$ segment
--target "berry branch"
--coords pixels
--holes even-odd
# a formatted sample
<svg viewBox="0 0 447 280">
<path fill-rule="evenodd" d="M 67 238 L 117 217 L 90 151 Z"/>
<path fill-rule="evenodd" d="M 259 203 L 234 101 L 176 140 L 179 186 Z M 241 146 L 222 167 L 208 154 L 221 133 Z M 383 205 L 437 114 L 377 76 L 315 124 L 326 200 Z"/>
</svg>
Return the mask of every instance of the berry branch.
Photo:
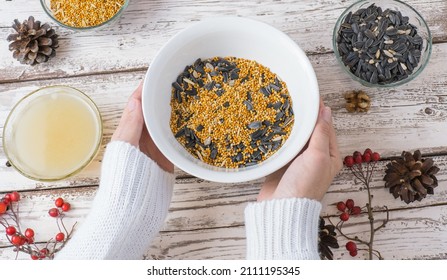
<svg viewBox="0 0 447 280">
<path fill-rule="evenodd" d="M 380 154 L 376 152 L 372 152 L 371 149 L 366 149 L 363 154 L 357 151 L 351 156 L 346 156 L 343 163 L 348 167 L 354 176 L 365 186 L 367 191 L 368 201 L 364 207 L 356 206 L 353 200 L 349 199 L 344 202 L 337 202 L 337 209 L 342 212 L 340 215 L 340 220 L 336 225 L 329 219 L 330 223 L 335 226 L 336 230 L 345 238 L 349 240 L 346 244 L 346 248 L 352 257 L 355 257 L 358 253 L 358 251 L 367 251 L 369 259 L 372 260 L 374 256 L 380 259 L 384 259 L 378 250 L 373 249 L 375 233 L 379 230 L 386 226 L 389 220 L 389 212 L 386 206 L 380 207 L 386 211 L 386 217 L 379 226 L 376 227 L 376 222 L 374 217 L 373 196 L 370 190 L 370 185 L 375 168 L 377 163 L 380 159 Z M 351 216 L 359 216 L 363 214 L 367 214 L 370 228 L 370 233 L 369 240 L 365 240 L 361 239 L 357 236 L 351 237 L 346 234 L 342 231 L 344 223 L 348 221 Z M 359 243 L 367 248 L 357 248 L 357 243 Z"/>
<path fill-rule="evenodd" d="M 35 232 L 32 228 L 28 228 L 23 232 L 21 229 L 19 218 L 19 202 L 21 198 L 19 192 L 13 192 L 5 195 L 0 201 L 0 224 L 5 230 L 6 238 L 10 244 L 14 246 L 14 251 L 17 252 L 16 260 L 20 252 L 30 255 L 31 259 L 35 260 L 44 259 L 53 259 L 55 254 L 63 248 L 71 237 L 73 233 L 76 222 L 70 230 L 67 230 L 63 220 L 66 212 L 68 212 L 71 208 L 70 203 L 66 202 L 61 198 L 56 199 L 55 202 L 56 208 L 51 208 L 48 213 L 52 217 L 56 218 L 56 222 L 59 230 L 54 239 L 52 238 L 47 241 L 43 247 L 39 247 L 34 241 Z"/>
</svg>

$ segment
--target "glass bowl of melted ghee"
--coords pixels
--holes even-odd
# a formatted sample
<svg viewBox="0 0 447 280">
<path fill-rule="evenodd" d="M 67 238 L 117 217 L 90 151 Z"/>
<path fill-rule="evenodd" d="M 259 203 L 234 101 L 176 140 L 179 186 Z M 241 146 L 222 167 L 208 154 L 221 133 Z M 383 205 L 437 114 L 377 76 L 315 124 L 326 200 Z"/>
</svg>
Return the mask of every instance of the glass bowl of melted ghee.
<svg viewBox="0 0 447 280">
<path fill-rule="evenodd" d="M 3 146 L 7 157 L 11 165 L 22 174 L 31 179 L 41 181 L 53 181 L 65 179 L 79 172 L 93 160 L 99 149 L 102 138 L 102 121 L 100 113 L 94 102 L 84 93 L 74 88 L 66 86 L 49 86 L 34 91 L 24 97 L 14 106 L 5 123 L 3 134 Z"/>
</svg>

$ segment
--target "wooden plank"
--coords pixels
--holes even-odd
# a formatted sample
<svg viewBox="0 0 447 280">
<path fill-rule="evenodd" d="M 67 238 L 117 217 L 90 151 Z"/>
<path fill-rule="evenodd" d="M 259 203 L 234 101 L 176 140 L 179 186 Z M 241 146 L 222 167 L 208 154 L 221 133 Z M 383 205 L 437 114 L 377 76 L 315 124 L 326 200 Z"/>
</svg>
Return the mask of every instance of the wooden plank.
<svg viewBox="0 0 447 280">
<path fill-rule="evenodd" d="M 445 136 L 447 131 L 447 97 L 446 93 L 447 83 L 447 44 L 439 44 L 434 47 L 434 54 L 424 73 L 408 84 L 394 89 L 367 89 L 360 86 L 343 73 L 331 54 L 312 56 L 311 61 L 319 79 L 321 96 L 333 110 L 339 145 L 343 155 L 351 153 L 353 149 L 363 149 L 367 147 L 378 151 L 385 156 L 399 156 L 402 150 L 414 150 L 419 148 L 424 153 L 438 153 L 445 154 L 447 150 L 447 140 Z M 104 120 L 104 139 L 101 152 L 92 164 L 84 171 L 71 179 L 54 183 L 39 183 L 26 179 L 12 169 L 5 166 L 6 158 L 0 142 L 0 171 L 2 175 L 0 182 L 0 191 L 49 187 L 97 185 L 100 169 L 100 162 L 104 148 L 116 127 L 128 97 L 144 76 L 145 71 L 137 71 L 115 74 L 109 74 L 25 82 L 19 84 L 15 83 L 0 84 L 0 128 L 2 128 L 7 116 L 15 103 L 28 93 L 42 86 L 58 84 L 70 85 L 85 92 L 98 104 Z M 350 114 L 344 108 L 344 93 L 354 89 L 365 89 L 372 99 L 372 107 L 367 114 Z M 184 173 L 179 171 L 178 176 L 184 176 Z"/>
<path fill-rule="evenodd" d="M 168 39 L 184 28 L 199 20 L 220 16 L 242 16 L 266 22 L 286 33 L 309 54 L 320 54 L 332 51 L 332 31 L 337 19 L 346 8 L 355 1 L 322 0 L 314 1 L 285 0 L 281 1 L 250 1 L 238 0 L 226 1 L 224 6 L 220 1 L 203 0 L 199 1 L 174 0 L 166 1 L 139 0 L 131 2 L 128 8 L 114 25 L 100 31 L 84 32 L 74 32 L 57 27 L 60 38 L 60 47 L 57 51 L 57 56 L 49 63 L 33 67 L 24 66 L 13 60 L 6 40 L 0 40 L 0 49 L 5 50 L 0 53 L 0 82 L 8 82 L 83 75 L 94 73 L 108 73 L 146 68 L 157 52 Z M 42 21 L 50 21 L 49 17 L 45 14 L 38 1 L 15 0 L 15 1 L 0 1 L 0 38 L 6 38 L 10 31 L 10 26 L 14 18 L 25 19 L 31 15 Z M 426 19 L 433 33 L 435 42 L 447 41 L 447 24 L 445 20 L 447 5 L 444 0 L 411 0 L 406 2 L 415 7 Z"/>
<path fill-rule="evenodd" d="M 169 216 L 164 231 L 193 230 L 203 228 L 236 226 L 244 224 L 242 214 L 247 202 L 255 201 L 262 181 L 260 180 L 237 184 L 225 184 L 215 183 L 194 178 L 176 180 Z M 392 210 L 407 208 L 422 208 L 434 205 L 447 204 L 445 197 L 447 197 L 447 156 L 434 157 L 436 165 L 442 170 L 437 176 L 439 183 L 434 195 L 428 195 L 426 199 L 408 205 L 393 197 L 384 186 L 383 177 L 386 162 L 382 162 L 377 165 L 377 170 L 372 178 L 371 190 L 374 197 L 373 206 L 381 206 L 386 205 Z M 35 219 L 35 212 L 45 214 L 45 208 L 39 208 L 42 202 L 61 196 L 68 197 L 76 210 L 77 217 L 82 218 L 87 214 L 96 189 L 96 185 L 89 187 L 70 187 L 54 189 L 44 189 L 33 191 L 23 192 L 25 199 L 22 207 L 25 217 L 31 216 L 31 220 Z M 335 205 L 338 201 L 344 201 L 349 198 L 354 198 L 357 205 L 364 205 L 367 201 L 367 194 L 365 189 L 354 177 L 346 167 L 335 179 L 322 202 L 323 206 L 322 215 L 338 215 Z M 41 206 L 45 207 L 46 203 Z"/>
<path fill-rule="evenodd" d="M 243 258 L 245 255 L 243 247 L 244 241 L 244 220 L 243 211 L 248 202 L 255 201 L 261 181 L 238 184 L 219 184 L 192 179 L 177 180 L 169 213 L 161 234 L 153 243 L 156 249 L 148 254 L 149 258 L 199 259 L 208 258 Z M 422 201 L 407 205 L 393 198 L 383 186 L 382 182 L 384 163 L 379 164 L 378 170 L 373 177 L 372 190 L 375 206 L 387 205 L 390 210 L 390 225 L 377 236 L 378 246 L 386 258 L 440 258 L 438 245 L 445 241 L 442 233 L 446 230 L 444 214 L 447 208 L 447 156 L 433 158 L 442 171 L 438 176 L 439 187 L 435 189 L 435 195 L 431 195 Z M 62 197 L 71 203 L 73 208 L 64 219 L 69 227 L 76 222 L 82 223 L 90 208 L 97 187 L 80 187 L 22 192 L 21 210 L 22 227 L 33 227 L 36 231 L 36 242 L 43 241 L 53 236 L 57 228 L 53 218 L 48 217 L 47 210 L 52 207 L 55 198 Z M 366 202 L 366 191 L 361 189 L 346 168 L 336 179 L 322 203 L 324 205 L 322 215 L 332 216 L 335 223 L 338 213 L 334 205 L 338 201 L 353 198 L 358 206 Z M 348 223 L 347 231 L 363 234 L 367 226 L 365 217 L 352 218 Z M 405 242 L 411 235 L 418 242 L 409 244 Z M 0 248 L 7 246 L 4 239 L 0 237 Z M 12 258 L 8 254 L 0 252 L 0 258 Z M 384 213 L 379 211 L 375 218 L 384 217 Z M 398 256 L 391 253 L 403 251 Z M 408 236 L 408 238 L 402 238 L 399 242 L 399 236 Z M 425 247 L 424 240 L 429 244 Z M 218 252 L 211 249 L 219 248 Z"/>
<path fill-rule="evenodd" d="M 422 209 L 409 209 L 390 212 L 390 220 L 386 227 L 376 233 L 375 244 L 374 248 L 380 251 L 384 259 L 446 259 L 447 257 L 442 245 L 447 242 L 447 231 L 445 213 L 447 206 L 434 206 Z M 207 229 L 195 231 L 163 232 L 154 241 L 148 253 L 148 258 L 155 259 L 245 259 L 245 235 L 244 226 L 227 228 Z M 359 217 L 356 221 L 349 222 L 345 228 L 347 234 L 351 233 L 365 239 L 369 238 L 369 224 L 360 222 L 363 218 Z M 346 239 L 338 237 L 340 249 L 333 250 L 335 259 L 352 259 L 344 247 Z M 367 255 L 363 251 L 359 251 L 359 255 L 354 259 L 366 259 Z M 376 215 L 377 219 L 381 215 Z"/>
<path fill-rule="evenodd" d="M 386 227 L 376 233 L 375 244 L 375 249 L 379 250 L 385 259 L 446 259 L 447 257 L 440 245 L 447 243 L 447 231 L 445 213 L 447 205 L 422 208 L 397 210 L 390 213 L 390 220 Z M 236 226 L 209 228 L 201 228 L 194 230 L 162 231 L 154 240 L 146 258 L 151 259 L 245 259 L 245 230 L 243 225 Z M 359 217 L 350 221 L 344 228 L 346 234 L 354 234 L 366 239 L 369 235 L 366 217 Z M 28 225 L 45 230 L 35 233 L 39 236 L 51 237 L 57 230 L 56 226 L 48 222 L 43 223 L 43 219 L 51 219 L 47 216 L 43 218 L 36 214 L 36 220 Z M 346 241 L 343 237 L 337 237 L 341 248 L 334 251 L 335 259 L 351 259 L 343 247 Z M 0 249 L 0 259 L 15 259 L 15 253 L 2 242 Z M 78 217 L 68 217 L 66 225 L 71 225 Z M 379 220 L 385 213 L 379 213 L 374 216 Z M 27 255 L 21 254 L 18 259 L 28 259 Z M 357 258 L 367 258 L 361 252 Z"/>
</svg>

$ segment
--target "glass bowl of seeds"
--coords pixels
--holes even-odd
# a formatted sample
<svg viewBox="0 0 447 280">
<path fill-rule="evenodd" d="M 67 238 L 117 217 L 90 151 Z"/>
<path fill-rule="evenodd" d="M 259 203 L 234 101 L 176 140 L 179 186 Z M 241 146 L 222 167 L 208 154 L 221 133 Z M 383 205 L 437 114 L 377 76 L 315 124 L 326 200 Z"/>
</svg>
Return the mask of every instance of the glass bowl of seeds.
<svg viewBox="0 0 447 280">
<path fill-rule="evenodd" d="M 129 4 L 129 0 L 91 0 L 87 1 L 83 0 L 40 0 L 42 6 L 44 10 L 50 18 L 60 25 L 66 28 L 77 31 L 85 31 L 96 30 L 108 26 L 119 18 Z"/>
<path fill-rule="evenodd" d="M 337 60 L 346 72 L 355 80 L 368 87 L 395 87 L 406 83 L 412 80 L 420 74 L 426 66 L 431 55 L 432 47 L 432 37 L 428 25 L 420 14 L 412 7 L 407 4 L 397 0 L 378 0 L 374 1 L 362 0 L 355 3 L 345 10 L 339 18 L 333 32 L 333 47 Z"/>
<path fill-rule="evenodd" d="M 166 43 L 152 61 L 145 78 L 142 98 L 143 112 L 147 128 L 155 143 L 164 155 L 179 168 L 192 175 L 210 181 L 229 183 L 254 180 L 265 176 L 283 167 L 295 157 L 306 144 L 314 128 L 319 110 L 319 91 L 315 73 L 306 55 L 293 40 L 280 31 L 262 22 L 238 17 L 223 17 L 204 20 L 194 24 L 179 33 Z"/>
</svg>

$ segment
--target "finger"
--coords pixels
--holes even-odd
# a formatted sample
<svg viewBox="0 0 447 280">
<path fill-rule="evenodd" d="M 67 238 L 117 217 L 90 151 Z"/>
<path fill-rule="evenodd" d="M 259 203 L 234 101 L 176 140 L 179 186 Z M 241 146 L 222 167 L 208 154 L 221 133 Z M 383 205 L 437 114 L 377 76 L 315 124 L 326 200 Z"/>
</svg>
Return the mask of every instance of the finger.
<svg viewBox="0 0 447 280">
<path fill-rule="evenodd" d="M 141 84 L 134 92 L 131 96 L 124 111 L 119 124 L 117 128 L 112 137 L 112 141 L 122 141 L 127 142 L 134 146 L 138 147 L 138 146 L 142 131 L 144 122 L 143 117 L 141 105 L 141 94 L 142 88 Z"/>
<path fill-rule="evenodd" d="M 317 150 L 326 154 L 330 154 L 330 143 L 332 124 L 332 118 L 331 109 L 323 105 L 320 111 L 318 119 L 313 133 L 310 140 L 309 145 L 309 149 Z"/>
<path fill-rule="evenodd" d="M 337 171 L 341 170 L 342 166 L 343 166 L 341 156 L 339 149 L 337 140 L 336 133 L 333 123 L 333 119 L 332 114 L 324 116 L 326 117 L 326 121 L 330 124 L 329 135 L 329 150 L 330 156 L 333 162 L 333 165 Z M 324 109 L 325 106 L 322 98 L 320 96 L 320 110 Z M 324 114 L 329 112 L 320 112 Z"/>
<path fill-rule="evenodd" d="M 343 163 L 341 155 L 339 149 L 335 130 L 332 126 L 332 129 L 330 139 L 330 153 L 331 159 L 333 163 L 332 164 L 335 170 L 334 169 L 335 174 L 339 172 L 342 168 L 343 167 Z"/>
<path fill-rule="evenodd" d="M 145 81 L 141 81 L 139 85 L 136 90 L 132 93 L 131 97 L 135 98 L 141 101 L 142 92 L 143 82 Z"/>
<path fill-rule="evenodd" d="M 331 123 L 329 145 L 331 158 L 332 157 L 340 157 L 340 154 L 338 145 L 337 138 L 334 126 L 333 125 L 333 121 L 331 116 Z"/>
</svg>

